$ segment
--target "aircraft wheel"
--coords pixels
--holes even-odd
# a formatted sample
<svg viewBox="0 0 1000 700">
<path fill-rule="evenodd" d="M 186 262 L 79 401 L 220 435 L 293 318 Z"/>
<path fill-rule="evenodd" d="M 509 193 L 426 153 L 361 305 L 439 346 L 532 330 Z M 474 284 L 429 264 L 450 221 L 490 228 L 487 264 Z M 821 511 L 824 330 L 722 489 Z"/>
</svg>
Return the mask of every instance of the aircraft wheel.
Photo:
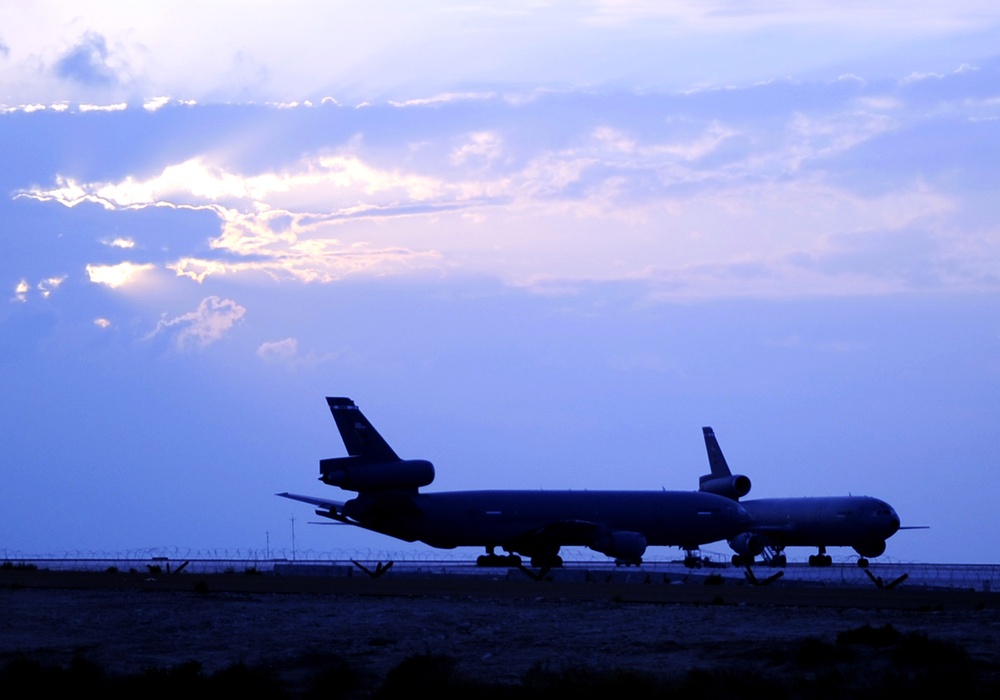
<svg viewBox="0 0 1000 700">
<path fill-rule="evenodd" d="M 511 554 L 506 557 L 509 566 L 513 567 L 517 567 L 521 565 L 522 561 L 519 555 Z"/>
<path fill-rule="evenodd" d="M 476 565 L 480 567 L 487 567 L 491 565 L 489 561 L 489 555 L 479 555 L 476 560 Z"/>
<path fill-rule="evenodd" d="M 531 567 L 542 568 L 559 568 L 563 566 L 563 561 L 561 557 L 557 555 L 551 556 L 542 556 L 532 557 L 531 562 Z"/>
<path fill-rule="evenodd" d="M 860 558 L 859 558 L 857 563 L 858 567 L 864 569 L 868 568 L 869 564 L 869 562 L 867 558 L 862 557 Z"/>
<path fill-rule="evenodd" d="M 822 565 L 816 560 L 818 559 L 817 555 L 809 555 L 808 560 L 808 565 L 811 567 L 816 567 Z"/>
<path fill-rule="evenodd" d="M 828 567 L 832 566 L 832 557 L 829 555 L 821 555 L 820 560 L 821 558 L 821 566 Z"/>
</svg>

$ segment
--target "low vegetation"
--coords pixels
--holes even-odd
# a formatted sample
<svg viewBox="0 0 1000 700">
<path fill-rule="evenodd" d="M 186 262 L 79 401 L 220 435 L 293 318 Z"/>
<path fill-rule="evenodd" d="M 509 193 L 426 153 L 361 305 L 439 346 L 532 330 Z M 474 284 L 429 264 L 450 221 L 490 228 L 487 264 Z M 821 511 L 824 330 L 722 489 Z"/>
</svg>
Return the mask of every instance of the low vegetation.
<svg viewBox="0 0 1000 700">
<path fill-rule="evenodd" d="M 840 633 L 834 643 L 808 638 L 758 654 L 740 666 L 723 672 L 692 669 L 678 677 L 666 678 L 632 670 L 534 666 L 517 683 L 484 683 L 462 672 L 456 660 L 448 655 L 424 654 L 409 657 L 388 672 L 384 679 L 372 678 L 336 655 L 311 655 L 283 668 L 250 667 L 241 663 L 214 673 L 206 673 L 198 662 L 191 661 L 166 669 L 151 669 L 131 676 L 113 676 L 82 656 L 76 656 L 63 666 L 51 666 L 23 656 L 8 661 L 0 671 L 0 695 L 15 697 L 18 689 L 31 688 L 33 695 L 44 696 L 108 694 L 112 696 L 205 698 L 212 697 L 378 699 L 432 697 L 437 700 L 474 697 L 478 700 L 566 697 L 581 700 L 615 697 L 674 698 L 726 698 L 764 696 L 771 698 L 883 697 L 909 693 L 915 697 L 937 692 L 959 693 L 964 697 L 1000 697 L 1000 676 L 998 670 L 972 660 L 961 646 L 894 629 L 891 625 L 875 628 L 865 626 Z"/>
</svg>

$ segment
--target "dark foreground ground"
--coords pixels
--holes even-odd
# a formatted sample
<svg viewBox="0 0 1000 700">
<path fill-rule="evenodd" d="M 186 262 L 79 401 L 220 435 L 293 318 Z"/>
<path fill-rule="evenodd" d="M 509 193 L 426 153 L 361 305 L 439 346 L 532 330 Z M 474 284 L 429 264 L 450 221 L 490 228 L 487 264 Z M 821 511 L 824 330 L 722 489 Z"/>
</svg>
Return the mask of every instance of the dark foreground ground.
<svg viewBox="0 0 1000 700">
<path fill-rule="evenodd" d="M 719 585 L 691 583 L 677 585 L 545 582 L 462 577 L 319 580 L 224 574 L 206 576 L 0 571 L 0 694 L 19 687 L 79 693 L 91 687 L 108 692 L 196 697 L 236 691 L 251 697 L 469 696 L 538 697 L 569 693 L 586 698 L 633 691 L 656 697 L 732 697 L 765 692 L 774 697 L 871 697 L 920 691 L 1000 698 L 1000 612 L 996 594 L 956 591 L 803 589 L 779 584 L 757 589 L 728 580 Z"/>
</svg>

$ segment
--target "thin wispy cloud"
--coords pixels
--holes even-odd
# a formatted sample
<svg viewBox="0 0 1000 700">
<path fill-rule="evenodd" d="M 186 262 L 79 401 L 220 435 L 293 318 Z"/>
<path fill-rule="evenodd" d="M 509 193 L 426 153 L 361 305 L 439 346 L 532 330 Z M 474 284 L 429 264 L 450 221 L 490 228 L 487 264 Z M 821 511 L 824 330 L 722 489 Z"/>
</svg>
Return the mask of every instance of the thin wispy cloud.
<svg viewBox="0 0 1000 700">
<path fill-rule="evenodd" d="M 171 318 L 161 319 L 156 326 L 145 338 L 147 340 L 162 334 L 170 334 L 175 345 L 178 349 L 204 348 L 218 341 L 242 319 L 246 312 L 244 307 L 230 299 L 221 299 L 216 296 L 210 296 L 203 299 L 196 310 Z"/>
</svg>

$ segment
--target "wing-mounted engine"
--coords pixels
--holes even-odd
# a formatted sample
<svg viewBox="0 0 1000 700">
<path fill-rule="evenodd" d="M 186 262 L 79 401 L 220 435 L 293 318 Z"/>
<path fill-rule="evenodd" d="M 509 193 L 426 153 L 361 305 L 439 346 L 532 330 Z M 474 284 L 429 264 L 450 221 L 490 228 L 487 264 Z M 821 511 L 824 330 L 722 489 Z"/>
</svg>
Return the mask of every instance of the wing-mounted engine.
<svg viewBox="0 0 1000 700">
<path fill-rule="evenodd" d="M 886 544 L 885 540 L 875 540 L 854 544 L 853 547 L 856 552 L 863 557 L 870 558 L 881 556 L 886 551 Z"/>
<path fill-rule="evenodd" d="M 626 531 L 611 531 L 600 534 L 590 546 L 591 549 L 616 559 L 639 563 L 647 547 L 646 539 L 641 533 Z"/>
<path fill-rule="evenodd" d="M 357 492 L 398 490 L 399 491 L 412 491 L 432 483 L 435 474 L 433 464 L 426 460 L 400 460 L 381 462 L 373 462 L 362 457 L 346 457 L 325 459 L 320 461 L 321 480 L 326 484 Z"/>
<path fill-rule="evenodd" d="M 699 491 L 706 492 L 736 500 L 748 494 L 751 489 L 751 480 L 745 475 L 716 476 L 712 474 L 701 476 L 699 480 Z"/>
<path fill-rule="evenodd" d="M 764 539 L 755 533 L 745 532 L 729 540 L 728 543 L 731 548 L 737 555 L 744 556 L 755 557 L 764 551 Z"/>
</svg>

